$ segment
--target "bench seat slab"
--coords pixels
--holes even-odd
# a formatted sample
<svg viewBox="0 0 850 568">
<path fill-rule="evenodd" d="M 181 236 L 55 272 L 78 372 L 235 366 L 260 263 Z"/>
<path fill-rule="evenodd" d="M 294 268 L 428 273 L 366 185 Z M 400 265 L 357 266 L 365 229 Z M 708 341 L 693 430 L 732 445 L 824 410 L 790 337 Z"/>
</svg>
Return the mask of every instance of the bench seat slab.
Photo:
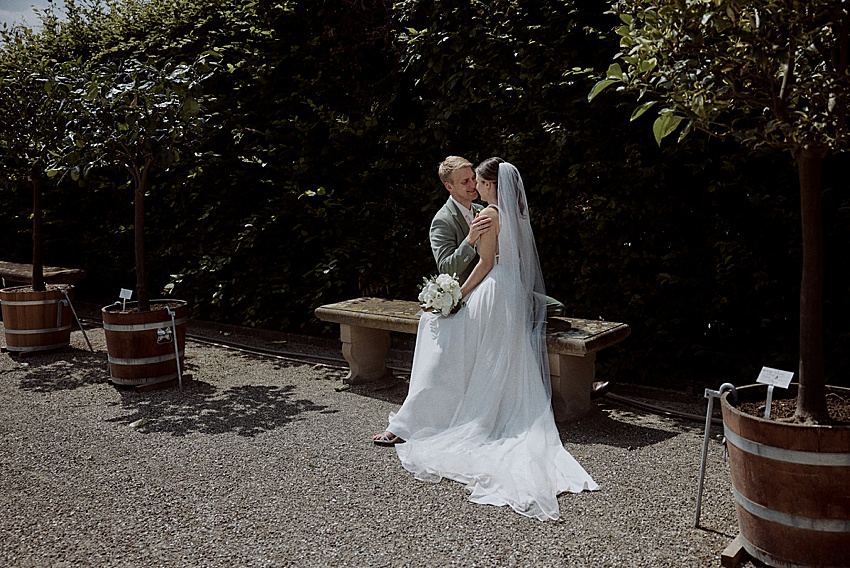
<svg viewBox="0 0 850 568">
<path fill-rule="evenodd" d="M 315 313 L 319 319 L 326 321 L 411 334 L 417 334 L 420 306 L 416 301 L 390 300 L 366 297 L 317 307 Z"/>
<path fill-rule="evenodd" d="M 344 355 L 351 369 L 344 382 L 357 383 L 381 379 L 389 375 L 386 360 L 390 345 L 390 332 L 417 334 L 420 311 L 418 302 L 365 297 L 322 306 L 315 310 L 316 316 L 321 320 L 339 324 Z M 562 318 L 570 322 L 570 329 L 548 331 L 547 338 L 554 411 L 557 421 L 579 420 L 594 408 L 590 394 L 595 375 L 596 352 L 624 340 L 630 333 L 630 326 L 621 323 L 573 318 Z"/>
<path fill-rule="evenodd" d="M 45 266 L 43 266 L 43 274 L 45 283 L 55 284 L 57 283 L 70 284 L 82 279 L 85 277 L 85 271 L 80 269 L 75 269 Z M 0 261 L 0 277 L 9 282 L 24 283 L 30 282 L 32 278 L 32 265 Z"/>
</svg>

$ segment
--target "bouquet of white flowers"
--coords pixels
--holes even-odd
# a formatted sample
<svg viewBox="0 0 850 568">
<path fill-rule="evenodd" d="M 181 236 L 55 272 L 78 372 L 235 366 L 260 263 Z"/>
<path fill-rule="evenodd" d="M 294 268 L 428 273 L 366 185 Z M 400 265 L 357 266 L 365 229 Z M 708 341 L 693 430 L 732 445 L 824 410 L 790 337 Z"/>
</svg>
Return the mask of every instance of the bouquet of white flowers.
<svg viewBox="0 0 850 568">
<path fill-rule="evenodd" d="M 423 311 L 439 311 L 443 316 L 447 316 L 458 311 L 463 306 L 461 289 L 456 275 L 441 274 L 430 278 L 424 278 L 420 293 L 418 297 Z"/>
</svg>

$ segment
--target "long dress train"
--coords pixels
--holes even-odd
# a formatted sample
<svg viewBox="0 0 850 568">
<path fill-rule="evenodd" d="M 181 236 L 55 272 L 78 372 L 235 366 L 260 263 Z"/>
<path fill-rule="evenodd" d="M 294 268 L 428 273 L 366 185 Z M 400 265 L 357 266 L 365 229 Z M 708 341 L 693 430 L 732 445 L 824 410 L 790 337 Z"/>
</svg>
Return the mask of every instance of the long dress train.
<svg viewBox="0 0 850 568">
<path fill-rule="evenodd" d="M 444 477 L 466 484 L 472 502 L 499 506 L 508 505 L 521 514 L 543 520 L 559 518 L 558 493 L 597 489 L 597 485 L 583 468 L 563 447 L 554 419 L 549 392 L 541 375 L 544 371 L 534 348 L 527 317 L 520 308 L 527 293 L 518 275 L 517 262 L 507 261 L 503 258 L 467 297 L 465 307 L 447 318 L 430 312 L 422 314 L 419 324 L 408 396 L 398 412 L 390 415 L 388 430 L 407 442 L 394 446 L 403 466 L 419 480 L 436 483 Z"/>
</svg>

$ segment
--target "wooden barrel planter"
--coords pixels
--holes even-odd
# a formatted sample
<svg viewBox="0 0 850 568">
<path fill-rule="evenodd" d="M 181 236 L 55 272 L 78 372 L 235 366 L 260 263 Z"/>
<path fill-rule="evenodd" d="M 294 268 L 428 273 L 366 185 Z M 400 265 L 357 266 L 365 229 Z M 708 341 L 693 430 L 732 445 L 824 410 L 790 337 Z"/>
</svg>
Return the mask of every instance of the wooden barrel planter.
<svg viewBox="0 0 850 568">
<path fill-rule="evenodd" d="M 165 382 L 178 378 L 178 352 L 180 368 L 183 368 L 185 345 L 186 324 L 188 320 L 188 307 L 186 302 L 181 300 L 150 300 L 151 310 L 142 312 L 137 310 L 137 303 L 115 304 L 102 308 L 102 314 L 111 380 L 114 384 L 137 387 Z M 166 305 L 174 312 L 174 326 Z M 173 336 L 176 326 L 177 348 L 176 354 Z"/>
<path fill-rule="evenodd" d="M 5 334 L 6 348 L 9 352 L 23 353 L 44 352 L 62 349 L 69 346 L 73 315 L 69 300 L 73 300 L 74 290 L 73 285 L 47 285 L 46 291 L 34 292 L 31 286 L 8 287 L 0 290 L 0 301 Z M 68 299 L 63 292 L 68 293 Z"/>
<path fill-rule="evenodd" d="M 738 397 L 737 403 L 730 401 L 730 392 L 722 396 L 722 412 L 739 527 L 746 551 L 753 557 L 773 567 L 850 567 L 850 426 L 818 426 L 777 422 L 741 412 L 735 405 L 748 402 L 765 402 L 767 390 L 766 385 L 751 385 L 737 389 Z M 774 397 L 796 397 L 796 386 L 786 390 L 776 389 Z M 850 389 L 828 387 L 832 391 L 850 397 Z"/>
</svg>

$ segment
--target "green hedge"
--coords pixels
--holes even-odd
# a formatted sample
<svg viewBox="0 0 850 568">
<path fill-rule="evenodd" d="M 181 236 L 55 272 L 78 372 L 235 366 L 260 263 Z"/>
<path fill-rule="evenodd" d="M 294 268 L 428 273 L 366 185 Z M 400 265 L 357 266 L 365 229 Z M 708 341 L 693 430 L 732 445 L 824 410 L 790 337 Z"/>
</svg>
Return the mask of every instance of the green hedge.
<svg viewBox="0 0 850 568">
<path fill-rule="evenodd" d="M 795 369 L 800 256 L 796 176 L 789 155 L 747 155 L 736 145 L 692 136 L 681 144 L 656 147 L 648 119 L 628 120 L 634 103 L 625 96 L 607 92 L 588 104 L 587 93 L 616 50 L 612 18 L 597 1 L 563 0 L 549 3 L 343 0 L 248 1 L 124 1 L 125 12 L 74 8 L 67 23 L 48 27 L 34 42 L 49 57 L 137 58 L 190 60 L 209 51 L 218 70 L 205 87 L 207 133 L 200 151 L 158 176 L 147 204 L 151 290 L 163 289 L 192 303 L 196 317 L 303 333 L 335 335 L 336 331 L 312 317 L 316 305 L 364 295 L 414 299 L 421 278 L 435 271 L 426 236 L 431 216 L 447 197 L 436 176 L 437 163 L 448 154 L 462 154 L 475 162 L 496 154 L 516 164 L 525 178 L 548 291 L 567 305 L 570 315 L 627 322 L 633 330 L 630 340 L 600 356 L 600 375 L 664 386 L 752 381 L 762 364 Z M 113 301 L 121 287 L 132 287 L 132 192 L 122 171 L 92 171 L 82 187 L 65 182 L 47 191 L 46 262 L 85 268 L 90 276 L 79 287 L 80 298 Z M 827 173 L 827 344 L 831 383 L 842 382 L 848 371 L 848 285 L 839 278 L 850 230 L 842 158 L 835 158 Z M 27 184 L 10 178 L 1 180 L 0 209 L 6 260 L 27 259 Z"/>
</svg>

